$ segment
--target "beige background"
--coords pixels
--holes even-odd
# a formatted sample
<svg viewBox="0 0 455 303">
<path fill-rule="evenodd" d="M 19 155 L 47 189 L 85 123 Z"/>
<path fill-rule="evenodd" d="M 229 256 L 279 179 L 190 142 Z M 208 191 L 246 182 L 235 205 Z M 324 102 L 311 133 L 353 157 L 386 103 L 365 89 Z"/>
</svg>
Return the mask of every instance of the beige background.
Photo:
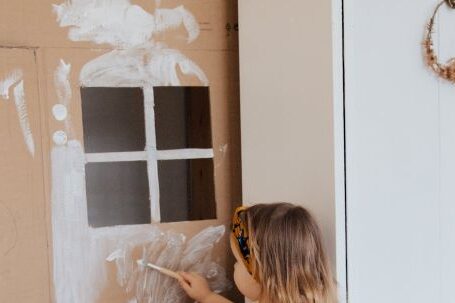
<svg viewBox="0 0 455 303">
<path fill-rule="evenodd" d="M 334 106 L 333 79 L 335 71 L 332 67 L 332 13 L 330 0 L 314 1 L 288 0 L 284 1 L 261 0 L 239 0 L 241 108 L 243 195 L 244 203 L 250 203 L 284 201 L 297 203 L 309 209 L 316 217 L 320 224 L 334 270 L 336 263 L 336 253 L 335 154 L 342 146 L 335 146 L 334 121 Z M 344 237 L 343 231 L 338 229 L 339 235 Z"/>
</svg>

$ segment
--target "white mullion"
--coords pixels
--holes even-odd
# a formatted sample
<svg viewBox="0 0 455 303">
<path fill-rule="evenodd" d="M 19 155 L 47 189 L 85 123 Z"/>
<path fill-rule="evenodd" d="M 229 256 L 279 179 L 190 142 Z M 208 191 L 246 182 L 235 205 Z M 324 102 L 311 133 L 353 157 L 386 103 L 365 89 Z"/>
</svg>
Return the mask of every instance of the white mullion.
<svg viewBox="0 0 455 303">
<path fill-rule="evenodd" d="M 135 152 L 120 152 L 98 153 L 86 153 L 85 158 L 87 163 L 106 162 L 117 162 L 140 161 L 147 161 L 147 153 L 144 151 L 137 151 Z"/>
<path fill-rule="evenodd" d="M 157 160 L 179 160 L 192 159 L 213 158 L 214 154 L 213 149 L 176 149 L 174 150 L 161 150 L 157 151 Z"/>
<path fill-rule="evenodd" d="M 154 95 L 153 86 L 146 86 L 143 88 L 144 98 L 145 126 L 146 126 L 146 144 L 147 166 L 149 186 L 150 196 L 150 209 L 152 222 L 157 223 L 161 221 L 160 212 L 159 184 L 158 175 L 158 167 L 156 145 L 155 120 L 154 109 Z"/>
</svg>

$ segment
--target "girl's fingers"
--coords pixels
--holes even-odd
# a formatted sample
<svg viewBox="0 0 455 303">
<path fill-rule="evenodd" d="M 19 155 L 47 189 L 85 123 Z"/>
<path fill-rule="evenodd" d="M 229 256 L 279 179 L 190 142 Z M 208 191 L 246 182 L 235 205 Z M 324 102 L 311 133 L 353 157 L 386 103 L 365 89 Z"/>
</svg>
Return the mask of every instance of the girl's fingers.
<svg viewBox="0 0 455 303">
<path fill-rule="evenodd" d="M 182 277 L 184 281 L 190 284 L 191 284 L 192 278 L 193 278 L 189 273 L 183 272 L 179 272 L 180 276 Z"/>
<path fill-rule="evenodd" d="M 191 286 L 182 279 L 182 280 L 179 281 L 181 286 L 184 290 L 188 292 L 191 288 Z"/>
<path fill-rule="evenodd" d="M 176 278 L 178 282 L 182 283 L 186 283 L 186 282 L 182 276 L 178 275 Z"/>
</svg>

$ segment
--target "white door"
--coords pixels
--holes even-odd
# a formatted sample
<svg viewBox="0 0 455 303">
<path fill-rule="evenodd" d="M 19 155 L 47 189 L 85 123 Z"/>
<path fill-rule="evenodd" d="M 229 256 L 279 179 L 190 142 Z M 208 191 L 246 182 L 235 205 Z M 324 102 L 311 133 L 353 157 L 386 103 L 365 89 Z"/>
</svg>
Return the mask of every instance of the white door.
<svg viewBox="0 0 455 303">
<path fill-rule="evenodd" d="M 345 85 L 346 160 L 348 291 L 350 303 L 399 303 L 403 302 L 424 303 L 446 303 L 455 302 L 452 290 L 455 283 L 455 178 L 455 88 L 452 84 L 440 81 L 428 71 L 423 61 L 421 44 L 425 27 L 438 1 L 428 0 L 399 1 L 393 0 L 375 1 L 344 0 Z M 438 22 L 440 39 L 439 48 L 442 61 L 455 55 L 455 13 L 444 6 L 441 10 L 441 18 Z"/>
</svg>

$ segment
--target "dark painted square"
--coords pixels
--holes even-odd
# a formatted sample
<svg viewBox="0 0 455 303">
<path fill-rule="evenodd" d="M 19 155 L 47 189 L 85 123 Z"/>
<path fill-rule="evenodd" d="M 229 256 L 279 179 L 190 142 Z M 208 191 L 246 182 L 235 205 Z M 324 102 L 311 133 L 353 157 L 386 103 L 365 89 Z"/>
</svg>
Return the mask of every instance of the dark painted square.
<svg viewBox="0 0 455 303">
<path fill-rule="evenodd" d="M 81 87 L 82 113 L 85 152 L 89 153 L 112 152 L 135 151 L 141 151 L 145 149 L 146 138 L 145 135 L 144 100 L 142 88 L 118 87 Z"/>
<path fill-rule="evenodd" d="M 147 224 L 151 222 L 148 176 L 147 175 L 147 165 L 145 161 L 136 161 L 132 162 L 120 162 L 90 163 L 86 164 L 86 185 L 88 216 L 88 221 L 90 226 L 95 227 L 136 224 Z"/>
<path fill-rule="evenodd" d="M 158 162 L 158 170 L 160 185 L 160 194 L 161 222 L 169 222 L 216 219 L 216 209 L 215 190 L 213 168 L 213 159 L 192 159 L 190 160 L 167 160 Z"/>
<path fill-rule="evenodd" d="M 155 117 L 156 137 L 158 150 L 192 148 L 212 148 L 211 125 L 210 104 L 209 87 L 154 87 Z"/>
</svg>

